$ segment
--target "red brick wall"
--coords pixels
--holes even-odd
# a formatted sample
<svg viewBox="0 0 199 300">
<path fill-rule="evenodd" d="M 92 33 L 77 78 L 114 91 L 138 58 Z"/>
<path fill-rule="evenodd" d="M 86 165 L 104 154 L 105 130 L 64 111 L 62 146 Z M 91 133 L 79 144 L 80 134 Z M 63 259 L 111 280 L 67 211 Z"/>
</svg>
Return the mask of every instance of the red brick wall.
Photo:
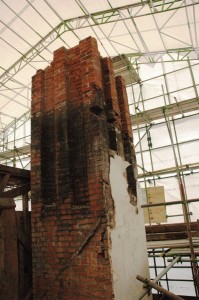
<svg viewBox="0 0 199 300">
<path fill-rule="evenodd" d="M 111 195 L 111 189 L 109 179 L 109 149 L 115 150 L 124 156 L 131 164 L 130 168 L 132 175 L 134 161 L 131 157 L 132 151 L 132 138 L 125 86 L 121 78 L 115 80 L 110 59 L 101 59 L 95 39 L 87 38 L 79 43 L 79 45 L 69 50 L 61 48 L 54 52 L 54 59 L 50 66 L 44 70 L 39 70 L 32 80 L 32 164 L 32 239 L 33 261 L 33 289 L 34 299 L 83 299 L 114 299 L 112 283 L 112 275 L 111 262 L 108 255 L 108 247 L 107 226 L 114 226 L 114 205 Z M 129 181 L 129 185 L 135 184 Z"/>
</svg>

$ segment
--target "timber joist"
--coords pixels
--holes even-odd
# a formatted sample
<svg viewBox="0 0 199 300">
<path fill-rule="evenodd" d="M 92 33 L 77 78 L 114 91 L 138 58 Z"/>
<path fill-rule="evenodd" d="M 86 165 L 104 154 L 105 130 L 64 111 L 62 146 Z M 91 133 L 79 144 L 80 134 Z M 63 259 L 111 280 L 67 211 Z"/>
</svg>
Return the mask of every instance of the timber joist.
<svg viewBox="0 0 199 300">
<path fill-rule="evenodd" d="M 0 197 L 3 198 L 14 198 L 20 195 L 28 193 L 29 190 L 30 192 L 30 172 L 29 170 L 21 169 L 3 165 L 0 164 Z"/>
</svg>

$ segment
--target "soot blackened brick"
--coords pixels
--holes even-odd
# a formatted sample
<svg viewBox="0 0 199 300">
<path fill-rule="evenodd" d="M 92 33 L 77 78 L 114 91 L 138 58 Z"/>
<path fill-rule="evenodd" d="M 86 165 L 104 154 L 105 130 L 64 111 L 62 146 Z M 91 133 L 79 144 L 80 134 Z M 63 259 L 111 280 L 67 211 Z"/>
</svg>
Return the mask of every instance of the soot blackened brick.
<svg viewBox="0 0 199 300">
<path fill-rule="evenodd" d="M 132 172 L 135 162 L 133 157 L 131 128 L 128 117 L 129 112 L 125 112 L 127 99 L 123 95 L 125 86 L 115 79 L 111 59 L 101 59 L 95 39 L 90 37 L 80 42 L 78 46 L 68 50 L 63 47 L 54 52 L 54 59 L 50 66 L 43 70 L 39 70 L 33 78 L 32 87 L 32 185 L 32 238 L 33 260 L 33 293 L 34 299 L 114 299 L 112 271 L 108 253 L 109 244 L 107 231 L 109 226 L 114 226 L 114 206 L 109 178 L 110 165 L 109 150 L 113 150 L 129 162 L 131 169 L 126 173 L 135 176 Z M 129 186 L 134 186 L 129 177 Z M 130 191 L 135 194 L 135 190 Z"/>
<path fill-rule="evenodd" d="M 121 117 L 122 131 L 122 137 L 124 150 L 124 154 L 125 160 L 129 162 L 130 165 L 127 168 L 128 189 L 131 197 L 131 202 L 136 205 L 137 203 L 137 194 L 136 173 L 136 161 L 134 148 L 133 144 L 133 140 L 131 122 L 129 110 L 128 101 L 125 83 L 123 78 L 121 76 L 117 76 L 116 79 L 116 83 L 117 93 L 120 110 Z"/>
<path fill-rule="evenodd" d="M 41 147 L 41 182 L 42 198 L 44 202 L 44 204 L 48 204 L 54 202 L 56 202 L 56 183 L 55 185 L 56 180 L 55 157 L 54 158 L 55 150 L 55 116 L 54 112 L 50 112 L 52 113 L 47 113 L 43 115 L 42 122 L 42 142 L 43 140 Z"/>
</svg>

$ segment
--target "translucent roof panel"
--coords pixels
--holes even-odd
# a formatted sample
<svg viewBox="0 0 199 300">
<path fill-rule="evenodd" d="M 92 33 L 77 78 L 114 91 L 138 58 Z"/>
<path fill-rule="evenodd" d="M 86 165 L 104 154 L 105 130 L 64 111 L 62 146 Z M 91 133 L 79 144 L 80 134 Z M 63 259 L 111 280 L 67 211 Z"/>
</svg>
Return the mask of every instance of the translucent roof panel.
<svg viewBox="0 0 199 300">
<path fill-rule="evenodd" d="M 198 0 L 173 0 L 144 2 L 133 0 L 103 0 L 99 1 L 81 0 L 20 0 L 16 1 L 10 0 L 0 0 L 0 47 L 1 51 L 0 62 L 0 110 L 2 114 L 2 128 L 7 126 L 14 114 L 17 119 L 26 109 L 30 110 L 30 96 L 31 78 L 35 73 L 37 69 L 44 68 L 49 64 L 52 59 L 53 51 L 62 46 L 69 48 L 74 46 L 82 39 L 92 35 L 97 39 L 101 55 L 112 57 L 125 54 L 134 62 L 141 64 L 153 64 L 160 61 L 167 54 L 167 60 L 179 61 L 178 54 L 183 58 L 198 59 L 199 52 L 198 43 L 199 4 Z M 183 87 L 183 75 L 175 82 Z M 194 74 L 198 72 L 195 67 Z"/>
</svg>

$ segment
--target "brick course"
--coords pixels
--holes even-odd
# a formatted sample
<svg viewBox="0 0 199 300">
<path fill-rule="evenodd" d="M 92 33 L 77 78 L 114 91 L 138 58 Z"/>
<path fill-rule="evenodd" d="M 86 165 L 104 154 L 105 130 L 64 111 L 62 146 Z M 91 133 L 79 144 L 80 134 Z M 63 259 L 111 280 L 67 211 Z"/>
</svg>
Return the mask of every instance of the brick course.
<svg viewBox="0 0 199 300">
<path fill-rule="evenodd" d="M 109 179 L 109 149 L 116 151 L 129 161 L 130 165 L 129 169 L 134 181 L 129 180 L 130 189 L 136 199 L 135 179 L 133 171 L 135 165 L 129 112 L 125 84 L 120 77 L 115 80 L 111 59 L 102 59 L 98 51 L 96 40 L 90 37 L 78 43 L 79 45 L 69 50 L 62 47 L 54 52 L 54 59 L 50 66 L 37 72 L 32 81 L 32 149 L 31 153 L 32 169 L 31 175 L 32 187 L 32 239 L 33 261 L 33 293 L 34 299 L 65 299 L 69 300 L 104 299 L 114 299 L 113 291 L 111 263 L 108 253 L 109 244 L 107 230 L 107 226 L 114 226 L 114 206 Z"/>
</svg>

